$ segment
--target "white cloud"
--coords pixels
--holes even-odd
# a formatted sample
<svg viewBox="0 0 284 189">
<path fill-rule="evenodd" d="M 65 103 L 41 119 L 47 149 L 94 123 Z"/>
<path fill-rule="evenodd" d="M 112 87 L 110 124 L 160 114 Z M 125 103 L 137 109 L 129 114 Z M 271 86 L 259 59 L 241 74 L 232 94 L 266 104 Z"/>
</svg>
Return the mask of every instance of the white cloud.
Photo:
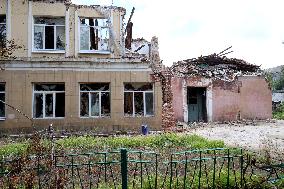
<svg viewBox="0 0 284 189">
<path fill-rule="evenodd" d="M 266 68 L 278 65 L 284 64 L 284 46 L 281 41 L 284 41 L 284 13 L 283 8 L 284 3 L 280 0 L 275 0 L 271 1 L 267 0 L 214 0 L 216 1 L 208 0 L 177 0 L 173 1 L 157 0 L 113 0 L 113 1 L 114 5 L 126 7 L 129 14 L 133 5 L 136 9 L 133 18 L 134 27 L 133 32 L 134 37 L 143 37 L 149 40 L 155 35 L 159 37 L 160 49 L 161 57 L 168 66 L 174 61 L 205 55 L 216 52 L 219 52 L 229 46 L 233 46 L 234 53 L 230 54 L 229 56 L 243 59 L 251 63 L 261 65 Z M 74 3 L 85 4 L 97 4 L 112 5 L 112 0 L 73 0 Z"/>
</svg>

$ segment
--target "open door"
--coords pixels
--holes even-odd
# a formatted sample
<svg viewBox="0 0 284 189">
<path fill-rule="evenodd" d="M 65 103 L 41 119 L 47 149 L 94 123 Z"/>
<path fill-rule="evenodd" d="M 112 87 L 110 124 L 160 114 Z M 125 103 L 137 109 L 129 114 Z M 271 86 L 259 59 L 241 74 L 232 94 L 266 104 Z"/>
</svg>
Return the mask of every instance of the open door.
<svg viewBox="0 0 284 189">
<path fill-rule="evenodd" d="M 188 114 L 188 122 L 205 122 L 207 121 L 206 100 L 206 88 L 198 87 L 188 87 L 187 92 L 187 96 Z"/>
</svg>

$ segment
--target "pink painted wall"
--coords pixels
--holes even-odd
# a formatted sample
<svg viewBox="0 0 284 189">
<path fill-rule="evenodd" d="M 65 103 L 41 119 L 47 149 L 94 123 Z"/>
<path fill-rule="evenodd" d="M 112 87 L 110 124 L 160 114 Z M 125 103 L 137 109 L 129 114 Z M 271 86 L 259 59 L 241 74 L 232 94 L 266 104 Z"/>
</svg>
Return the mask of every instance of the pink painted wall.
<svg viewBox="0 0 284 189">
<path fill-rule="evenodd" d="M 231 84 L 219 82 L 208 83 L 202 83 L 200 78 L 191 78 L 186 80 L 186 85 L 188 86 L 205 87 L 213 84 L 212 95 L 212 121 L 220 121 L 237 120 L 238 118 L 245 119 L 267 119 L 272 117 L 272 95 L 267 83 L 263 77 L 257 76 L 243 76 L 238 79 L 235 83 Z M 175 113 L 175 116 L 178 121 L 184 121 L 184 115 L 183 104 L 184 104 L 183 100 L 187 100 L 183 96 L 183 90 L 182 78 L 173 78 L 172 83 L 173 97 L 174 95 L 173 105 Z"/>
<path fill-rule="evenodd" d="M 173 98 L 173 105 L 175 117 L 177 120 L 182 122 L 184 121 L 183 106 L 183 92 L 182 79 L 180 78 L 172 78 L 171 82 L 172 86 Z"/>
<path fill-rule="evenodd" d="M 213 113 L 212 118 L 213 116 L 212 121 L 221 121 L 232 120 L 236 120 L 240 111 L 240 93 L 238 93 L 238 89 L 237 86 L 236 86 L 231 89 L 225 89 L 222 87 L 217 86 L 219 87 L 213 85 L 212 100 L 212 111 Z"/>
<path fill-rule="evenodd" d="M 245 77 L 242 77 L 238 80 L 242 82 L 240 101 L 241 103 L 241 117 L 244 119 L 265 119 L 272 118 L 272 94 L 270 89 L 269 88 L 268 84 L 263 77 L 256 77 L 249 76 Z"/>
</svg>

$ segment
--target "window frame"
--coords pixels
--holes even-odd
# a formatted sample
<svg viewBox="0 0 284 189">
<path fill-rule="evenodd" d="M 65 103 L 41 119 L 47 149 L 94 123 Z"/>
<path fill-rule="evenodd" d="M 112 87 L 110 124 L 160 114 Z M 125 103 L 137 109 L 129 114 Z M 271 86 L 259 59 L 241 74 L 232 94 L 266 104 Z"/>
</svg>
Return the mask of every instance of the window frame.
<svg viewBox="0 0 284 189">
<path fill-rule="evenodd" d="M 128 83 L 124 83 L 123 100 L 123 108 L 125 104 L 125 93 L 132 93 L 132 111 L 133 111 L 132 115 L 126 115 L 123 111 L 124 117 L 139 117 L 141 116 L 137 116 L 135 113 L 135 93 L 143 93 L 143 112 L 144 114 L 140 117 L 153 117 L 155 116 L 155 109 L 154 90 L 154 83 L 150 83 L 152 84 L 152 91 L 149 90 L 145 91 L 125 90 L 125 84 L 127 84 Z M 146 109 L 146 93 L 151 93 L 153 96 L 153 102 L 152 107 L 153 105 L 153 114 L 147 114 Z M 125 111 L 124 108 L 123 110 Z M 131 82 L 130 83 L 131 85 Z"/>
<path fill-rule="evenodd" d="M 111 54 L 110 45 L 110 26 L 106 27 L 98 26 L 81 26 L 81 19 L 106 19 L 108 18 L 100 17 L 80 17 L 79 15 L 78 20 L 78 45 L 79 53 L 84 54 Z M 89 49 L 89 50 L 81 50 L 81 27 L 85 27 L 89 28 L 93 27 L 94 28 L 108 28 L 109 32 L 109 39 L 108 50 L 90 50 L 90 45 L 91 42 L 90 37 L 88 43 Z M 88 32 L 89 36 L 90 36 L 90 28 Z"/>
<path fill-rule="evenodd" d="M 0 91 L 0 94 L 4 94 L 4 102 L 6 102 L 6 83 L 0 83 L 0 85 L 4 85 L 4 91 Z M 2 121 L 6 120 L 6 106 L 4 103 L 4 117 L 0 117 L 0 121 Z"/>
<path fill-rule="evenodd" d="M 91 118 L 109 118 L 112 116 L 106 116 L 102 115 L 102 109 L 101 94 L 104 93 L 109 93 L 110 103 L 111 105 L 111 100 L 110 83 L 105 83 L 109 85 L 109 90 L 105 91 L 101 90 L 103 91 L 98 90 L 84 91 L 81 90 L 81 85 L 84 84 L 97 84 L 95 83 L 79 83 L 79 117 L 84 119 Z M 98 93 L 99 93 L 99 116 L 92 116 L 91 107 L 91 103 L 92 101 L 91 96 L 91 94 Z M 81 94 L 83 93 L 87 93 L 88 95 L 88 111 L 89 115 L 87 116 L 82 116 L 81 113 Z M 110 108 L 110 115 L 111 113 L 111 106 Z"/>
<path fill-rule="evenodd" d="M 55 17 L 37 16 L 33 16 L 32 21 L 32 52 L 35 53 L 65 53 L 66 49 L 66 28 L 65 30 L 66 26 L 65 24 L 56 25 L 44 24 L 35 24 L 35 18 L 55 18 L 53 19 L 60 18 L 64 18 L 64 23 L 66 18 L 62 16 L 63 17 Z M 35 26 L 42 26 L 44 27 L 43 32 L 43 49 L 36 49 L 34 46 L 34 36 Z M 45 32 L 47 25 L 48 27 L 53 26 L 54 32 L 54 49 L 45 49 Z M 56 28 L 59 27 L 64 27 L 64 35 L 65 41 L 64 48 L 63 50 L 57 49 L 56 48 Z"/>
<path fill-rule="evenodd" d="M 56 117 L 55 108 L 56 110 L 56 94 L 59 93 L 64 93 L 64 97 L 65 95 L 65 90 L 63 91 L 35 91 L 35 85 L 37 84 L 41 85 L 48 84 L 63 84 L 65 88 L 65 84 L 63 83 L 33 83 L 33 88 L 32 105 L 32 118 L 35 119 L 63 119 L 66 117 Z M 34 106 L 35 100 L 35 94 L 42 94 L 43 96 L 42 113 L 42 117 L 36 117 L 34 116 L 35 110 Z M 53 106 L 53 116 L 51 117 L 46 117 L 45 107 L 46 105 L 45 101 L 47 93 L 48 94 L 52 94 L 52 96 L 53 102 L 52 100 Z M 65 111 L 64 113 L 65 116 Z M 64 109 L 65 110 L 65 106 Z M 64 99 L 65 101 L 65 98 Z"/>
</svg>

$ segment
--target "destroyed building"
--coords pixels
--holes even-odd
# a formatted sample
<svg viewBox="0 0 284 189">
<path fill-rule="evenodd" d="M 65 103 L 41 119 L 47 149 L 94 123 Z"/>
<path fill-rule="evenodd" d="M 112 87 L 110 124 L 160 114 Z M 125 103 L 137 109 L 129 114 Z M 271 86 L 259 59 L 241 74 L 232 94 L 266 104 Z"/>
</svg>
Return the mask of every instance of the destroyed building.
<svg viewBox="0 0 284 189">
<path fill-rule="evenodd" d="M 129 20 L 126 28 L 124 27 L 126 10 L 120 7 L 95 5 L 91 6 L 73 4 L 69 1 L 57 0 L 1 0 L 0 5 L 0 26 L 3 31 L 0 38 L 5 39 L 7 44 L 12 41 L 20 48 L 8 49 L 14 52 L 2 53 L 0 60 L 0 100 L 5 101 L 6 105 L 0 102 L 0 131 L 20 132 L 31 128 L 31 121 L 36 128 L 46 128 L 52 123 L 54 127 L 75 130 L 85 128 L 91 128 L 97 131 L 130 130 L 139 130 L 142 124 L 147 124 L 154 128 L 161 128 L 161 87 L 159 82 L 153 82 L 150 76 L 151 70 L 150 66 L 152 49 L 151 42 L 142 39 L 132 40 L 132 24 Z"/>
<path fill-rule="evenodd" d="M 178 121 L 187 122 L 196 122 L 201 121 L 205 122 L 210 121 L 226 121 L 246 119 L 267 119 L 272 117 L 271 96 L 271 89 L 262 72 L 259 66 L 247 63 L 243 60 L 232 58 L 227 58 L 222 51 L 221 53 L 176 62 L 171 67 L 171 71 L 173 75 L 171 82 L 172 88 L 172 92 L 174 97 L 173 106 L 175 117 Z"/>
</svg>

